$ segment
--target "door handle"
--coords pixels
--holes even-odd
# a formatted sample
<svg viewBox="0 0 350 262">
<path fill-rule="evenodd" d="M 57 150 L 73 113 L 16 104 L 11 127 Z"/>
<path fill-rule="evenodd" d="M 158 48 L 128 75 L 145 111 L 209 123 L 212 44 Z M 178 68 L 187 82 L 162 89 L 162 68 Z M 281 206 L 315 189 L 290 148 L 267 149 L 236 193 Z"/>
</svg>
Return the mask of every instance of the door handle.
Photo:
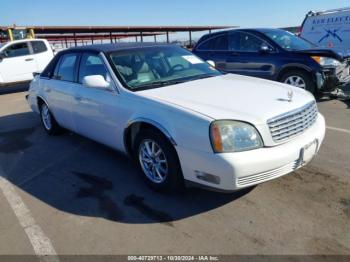
<svg viewBox="0 0 350 262">
<path fill-rule="evenodd" d="M 82 97 L 78 96 L 76 96 L 74 97 L 76 101 L 81 101 L 82 99 Z"/>
<path fill-rule="evenodd" d="M 28 62 L 29 61 L 33 61 L 35 59 L 31 58 L 28 58 L 24 60 Z"/>
<path fill-rule="evenodd" d="M 44 89 L 45 92 L 51 92 L 51 89 L 49 87 L 45 86 Z"/>
</svg>

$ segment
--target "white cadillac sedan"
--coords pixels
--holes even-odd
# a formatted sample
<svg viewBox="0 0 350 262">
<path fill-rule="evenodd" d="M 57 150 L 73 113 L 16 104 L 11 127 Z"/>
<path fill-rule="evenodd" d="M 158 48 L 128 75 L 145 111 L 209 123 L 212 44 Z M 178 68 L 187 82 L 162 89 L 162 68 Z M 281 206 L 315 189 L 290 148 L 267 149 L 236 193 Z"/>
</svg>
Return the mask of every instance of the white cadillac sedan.
<svg viewBox="0 0 350 262">
<path fill-rule="evenodd" d="M 162 191 L 171 191 L 186 185 L 198 185 L 216 190 L 231 191 L 254 185 L 288 174 L 308 163 L 318 151 L 325 135 L 325 122 L 323 116 L 318 112 L 316 103 L 312 95 L 304 90 L 271 81 L 229 74 L 224 75 L 191 53 L 177 46 L 149 43 L 97 45 L 74 48 L 60 52 L 51 62 L 43 72 L 32 81 L 27 99 L 33 111 L 40 113 L 44 129 L 51 135 L 57 135 L 62 127 L 99 142 L 131 156 L 139 166 L 142 175 L 152 188 Z"/>
</svg>

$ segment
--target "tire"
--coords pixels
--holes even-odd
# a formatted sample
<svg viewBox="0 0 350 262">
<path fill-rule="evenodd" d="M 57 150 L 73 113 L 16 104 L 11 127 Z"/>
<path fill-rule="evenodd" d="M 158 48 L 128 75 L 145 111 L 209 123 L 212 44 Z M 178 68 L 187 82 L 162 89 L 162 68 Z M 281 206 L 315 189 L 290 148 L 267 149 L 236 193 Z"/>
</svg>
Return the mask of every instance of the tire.
<svg viewBox="0 0 350 262">
<path fill-rule="evenodd" d="M 292 70 L 283 74 L 280 79 L 280 82 L 288 84 L 305 89 L 315 95 L 316 95 L 316 90 L 317 92 L 316 86 L 311 76 L 311 75 L 306 72 L 299 70 Z"/>
<path fill-rule="evenodd" d="M 151 129 L 147 129 L 138 133 L 135 138 L 133 149 L 134 158 L 138 165 L 142 176 L 148 185 L 154 190 L 160 192 L 169 193 L 178 191 L 184 188 L 183 178 L 180 163 L 175 149 L 168 139 L 160 132 Z M 151 151 L 147 150 L 147 146 Z M 157 157 L 155 153 L 159 153 Z M 152 151 L 152 145 L 154 146 Z"/>
<path fill-rule="evenodd" d="M 62 130 L 49 109 L 46 103 L 44 102 L 42 102 L 40 106 L 40 115 L 42 124 L 46 132 L 50 135 L 56 135 L 60 134 Z"/>
</svg>

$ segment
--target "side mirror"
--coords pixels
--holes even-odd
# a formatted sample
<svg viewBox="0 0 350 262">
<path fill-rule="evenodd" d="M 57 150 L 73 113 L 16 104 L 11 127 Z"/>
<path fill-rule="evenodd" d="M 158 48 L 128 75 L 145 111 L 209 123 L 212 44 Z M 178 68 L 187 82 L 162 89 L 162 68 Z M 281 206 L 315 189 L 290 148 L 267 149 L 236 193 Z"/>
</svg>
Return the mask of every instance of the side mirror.
<svg viewBox="0 0 350 262">
<path fill-rule="evenodd" d="M 82 84 L 87 87 L 91 88 L 106 89 L 110 89 L 110 83 L 107 82 L 102 75 L 91 75 L 89 76 L 85 76 L 83 79 Z"/>
<path fill-rule="evenodd" d="M 205 61 L 210 65 L 215 68 L 215 66 L 216 66 L 214 61 L 210 60 Z"/>
<path fill-rule="evenodd" d="M 34 78 L 42 73 L 38 72 L 33 72 L 33 76 Z"/>
<path fill-rule="evenodd" d="M 266 43 L 263 43 L 260 48 L 260 52 L 263 53 L 268 53 L 272 50 L 271 49 Z"/>
</svg>

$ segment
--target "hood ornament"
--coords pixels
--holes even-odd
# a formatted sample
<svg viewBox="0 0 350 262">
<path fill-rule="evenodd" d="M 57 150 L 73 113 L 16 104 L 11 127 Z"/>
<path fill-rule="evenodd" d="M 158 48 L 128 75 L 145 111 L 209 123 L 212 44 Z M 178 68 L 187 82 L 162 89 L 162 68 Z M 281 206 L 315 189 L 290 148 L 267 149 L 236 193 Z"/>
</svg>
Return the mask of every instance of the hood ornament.
<svg viewBox="0 0 350 262">
<path fill-rule="evenodd" d="M 287 94 L 288 100 L 288 102 L 292 102 L 293 96 L 294 94 L 292 90 L 290 90 L 290 92 L 289 90 Z"/>
</svg>

